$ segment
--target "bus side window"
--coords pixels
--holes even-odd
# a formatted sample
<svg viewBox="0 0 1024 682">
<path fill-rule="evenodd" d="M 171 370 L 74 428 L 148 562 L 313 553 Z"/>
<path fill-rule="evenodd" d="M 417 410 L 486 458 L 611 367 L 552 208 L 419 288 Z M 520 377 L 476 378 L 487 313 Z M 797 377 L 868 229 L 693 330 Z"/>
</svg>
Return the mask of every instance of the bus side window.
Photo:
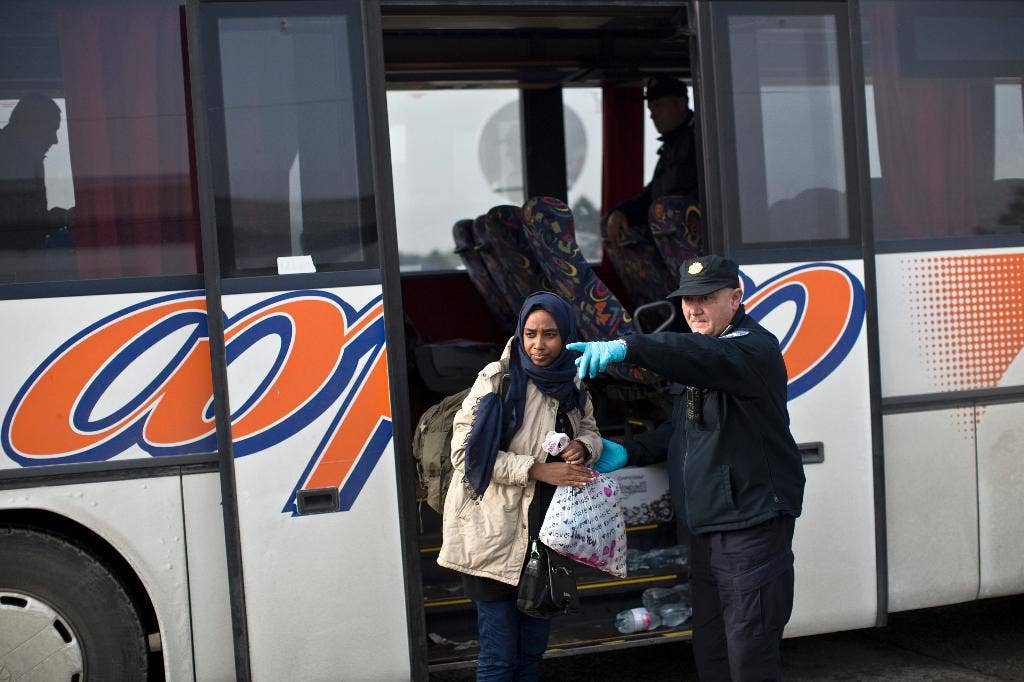
<svg viewBox="0 0 1024 682">
<path fill-rule="evenodd" d="M 861 4 L 874 229 L 877 240 L 921 239 L 1019 233 L 1024 229 L 1024 123 L 1021 78 L 1024 73 L 1024 48 L 1019 38 L 1024 22 L 1024 9 L 1019 3 L 985 2 L 906 3 L 889 0 L 867 0 Z"/>
<path fill-rule="evenodd" d="M 193 168 L 190 162 L 178 1 L 146 0 L 116 6 L 54 0 L 37 3 L 29 13 L 18 3 L 0 5 L 0 25 L 11 28 L 30 47 L 5 52 L 4 76 L 18 81 L 2 84 L 5 96 L 0 105 L 0 282 L 26 282 L 197 273 L 201 260 Z"/>
<path fill-rule="evenodd" d="M 827 240 L 844 242 L 853 239 L 847 207 L 847 160 L 844 149 L 844 127 L 839 55 L 840 32 L 835 15 L 795 15 L 738 14 L 727 16 L 728 43 L 720 57 L 727 66 L 732 111 L 722 113 L 733 118 L 730 129 L 735 131 L 734 157 L 723 160 L 735 176 L 735 196 L 726 196 L 724 216 L 729 230 L 739 242 L 746 245 Z"/>
<path fill-rule="evenodd" d="M 226 276 L 275 274 L 280 257 L 311 256 L 317 270 L 371 269 L 377 267 L 376 224 L 362 37 L 357 7 L 342 15 L 317 16 L 300 7 L 268 3 L 262 9 L 221 7 L 204 14 L 202 32 L 206 65 L 211 158 L 222 273 Z"/>
</svg>

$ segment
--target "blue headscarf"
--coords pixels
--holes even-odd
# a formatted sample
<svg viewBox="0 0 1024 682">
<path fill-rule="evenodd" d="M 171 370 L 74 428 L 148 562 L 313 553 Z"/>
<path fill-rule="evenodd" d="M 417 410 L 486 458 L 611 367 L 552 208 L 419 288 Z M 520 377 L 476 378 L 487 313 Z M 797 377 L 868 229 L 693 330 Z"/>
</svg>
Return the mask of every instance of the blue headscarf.
<svg viewBox="0 0 1024 682">
<path fill-rule="evenodd" d="M 504 401 L 496 393 L 488 393 L 480 400 L 466 447 L 464 483 L 470 488 L 474 497 L 481 496 L 489 485 L 499 447 L 507 448 L 512 436 L 522 427 L 525 410 L 527 379 L 531 381 L 541 392 L 559 401 L 559 411 L 567 413 L 574 409 L 583 410 L 582 397 L 575 381 L 577 369 L 574 363 L 576 352 L 565 350 L 564 345 L 577 340 L 576 316 L 569 304 L 557 295 L 546 292 L 536 292 L 527 297 L 519 313 L 515 335 L 511 341 L 509 365 L 509 389 Z M 523 347 L 522 340 L 525 323 L 530 313 L 542 308 L 553 317 L 560 333 L 563 349 L 557 358 L 547 367 L 536 366 Z"/>
</svg>

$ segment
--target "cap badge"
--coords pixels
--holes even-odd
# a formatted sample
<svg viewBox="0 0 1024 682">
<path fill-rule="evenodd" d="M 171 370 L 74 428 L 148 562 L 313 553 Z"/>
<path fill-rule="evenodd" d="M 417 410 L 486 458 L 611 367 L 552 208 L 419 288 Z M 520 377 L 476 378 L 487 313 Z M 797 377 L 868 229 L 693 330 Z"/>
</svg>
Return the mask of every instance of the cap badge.
<svg viewBox="0 0 1024 682">
<path fill-rule="evenodd" d="M 688 274 L 693 275 L 697 275 L 703 271 L 704 267 L 702 263 L 697 262 L 690 265 L 687 270 Z"/>
</svg>

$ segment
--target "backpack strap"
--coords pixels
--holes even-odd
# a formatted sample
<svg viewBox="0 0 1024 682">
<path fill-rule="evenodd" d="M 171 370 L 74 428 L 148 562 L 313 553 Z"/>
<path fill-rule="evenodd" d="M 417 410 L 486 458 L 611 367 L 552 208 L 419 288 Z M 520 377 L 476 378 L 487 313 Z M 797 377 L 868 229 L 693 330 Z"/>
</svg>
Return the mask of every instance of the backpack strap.
<svg viewBox="0 0 1024 682">
<path fill-rule="evenodd" d="M 504 359 L 500 361 L 502 375 L 500 379 L 498 395 L 504 401 L 507 397 L 510 386 L 510 375 L 508 365 Z"/>
</svg>

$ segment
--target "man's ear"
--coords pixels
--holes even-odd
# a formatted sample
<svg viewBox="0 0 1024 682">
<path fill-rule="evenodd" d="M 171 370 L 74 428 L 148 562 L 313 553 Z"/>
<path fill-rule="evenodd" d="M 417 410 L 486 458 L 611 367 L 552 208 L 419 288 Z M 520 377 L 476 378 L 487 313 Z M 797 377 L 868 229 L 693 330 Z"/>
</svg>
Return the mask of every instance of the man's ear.
<svg viewBox="0 0 1024 682">
<path fill-rule="evenodd" d="M 730 301 L 732 306 L 733 311 L 737 310 L 741 301 L 743 292 L 741 288 L 733 289 L 730 297 Z"/>
</svg>

